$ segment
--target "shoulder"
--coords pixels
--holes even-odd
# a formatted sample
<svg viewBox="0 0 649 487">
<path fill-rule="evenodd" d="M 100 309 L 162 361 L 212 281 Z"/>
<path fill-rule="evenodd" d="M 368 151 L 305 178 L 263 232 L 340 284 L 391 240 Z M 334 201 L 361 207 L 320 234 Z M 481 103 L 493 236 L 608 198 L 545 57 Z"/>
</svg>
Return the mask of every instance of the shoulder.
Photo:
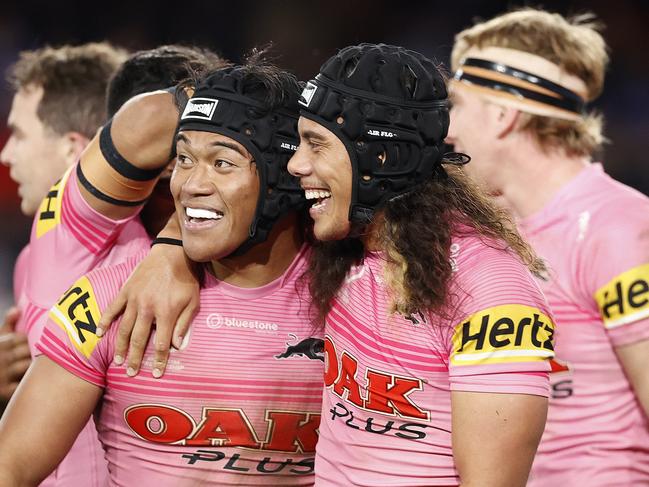
<svg viewBox="0 0 649 487">
<path fill-rule="evenodd" d="M 481 310 L 498 306 L 518 305 L 540 309 L 548 314 L 546 301 L 535 279 L 528 268 L 514 252 L 503 242 L 473 234 L 453 239 L 450 256 L 454 270 L 454 274 L 451 283 L 451 300 L 456 300 L 456 306 L 465 316 Z"/>
<path fill-rule="evenodd" d="M 99 313 L 109 305 L 137 265 L 147 255 L 147 250 L 142 250 L 118 264 L 95 269 L 78 279 L 63 295 L 57 303 L 57 307 L 75 304 L 75 297 L 83 298 L 94 305 Z"/>
<path fill-rule="evenodd" d="M 639 223 L 649 223 L 649 197 L 634 189 L 614 179 L 600 169 L 592 173 L 590 178 L 584 182 L 584 187 L 580 188 L 575 199 L 580 202 L 579 209 L 585 211 L 590 211 L 590 221 L 596 225 L 592 229 L 603 228 L 623 228 L 635 225 Z"/>
</svg>

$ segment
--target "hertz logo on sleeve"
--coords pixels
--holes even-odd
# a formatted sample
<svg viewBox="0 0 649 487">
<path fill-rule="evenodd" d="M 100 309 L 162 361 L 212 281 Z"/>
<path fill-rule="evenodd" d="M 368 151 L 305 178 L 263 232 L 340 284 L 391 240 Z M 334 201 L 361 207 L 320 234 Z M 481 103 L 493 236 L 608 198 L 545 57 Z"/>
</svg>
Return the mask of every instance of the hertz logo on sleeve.
<svg viewBox="0 0 649 487">
<path fill-rule="evenodd" d="M 60 223 L 61 215 L 62 194 L 69 175 L 73 168 L 69 168 L 61 179 L 51 187 L 41 204 L 37 213 L 36 234 L 37 238 L 41 238 L 40 237 L 54 228 Z"/>
<path fill-rule="evenodd" d="M 636 321 L 649 316 L 649 264 L 644 264 L 627 271 L 615 277 L 608 283 L 595 292 L 594 297 L 596 301 L 606 328 L 610 329 Z"/>
<path fill-rule="evenodd" d="M 101 315 L 91 283 L 86 277 L 82 277 L 68 290 L 50 311 L 49 315 L 68 335 L 72 344 L 86 357 L 90 357 L 100 338 L 96 336 L 96 325 Z"/>
<path fill-rule="evenodd" d="M 479 311 L 455 327 L 451 360 L 452 365 L 476 365 L 513 362 L 543 361 L 554 356 L 553 338 L 554 334 L 554 322 L 537 308 L 523 305 L 502 305 Z"/>
</svg>

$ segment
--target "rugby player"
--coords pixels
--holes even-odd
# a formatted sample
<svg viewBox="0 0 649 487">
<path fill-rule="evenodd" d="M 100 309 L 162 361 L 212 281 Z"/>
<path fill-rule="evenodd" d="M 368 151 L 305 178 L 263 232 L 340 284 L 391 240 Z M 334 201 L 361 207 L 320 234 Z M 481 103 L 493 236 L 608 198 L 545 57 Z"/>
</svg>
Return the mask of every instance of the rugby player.
<svg viewBox="0 0 649 487">
<path fill-rule="evenodd" d="M 433 62 L 415 52 L 389 45 L 362 44 L 345 48 L 326 62 L 301 95 L 300 146 L 288 165 L 290 172 L 299 177 L 307 198 L 313 202 L 310 210 L 316 242 L 310 261 L 310 288 L 313 302 L 325 322 L 325 388 L 316 462 L 316 485 L 409 485 L 524 486 L 544 424 L 547 405 L 549 361 L 553 354 L 553 322 L 542 294 L 529 272 L 544 269 L 504 215 L 473 188 L 455 166 L 442 167 L 443 162 L 466 162 L 459 155 L 445 159 L 442 149 L 449 122 L 445 81 Z"/>
<path fill-rule="evenodd" d="M 33 347 L 43 327 L 47 310 L 64 290 L 82 274 L 94 267 L 122 261 L 138 248 L 138 242 L 148 242 L 148 237 L 138 220 L 113 222 L 89 207 L 76 185 L 65 185 L 70 171 L 51 189 L 43 203 L 32 231 L 29 255 L 20 259 L 16 275 L 23 276 L 21 288 L 16 294 L 24 311 L 18 327 L 28 330 L 33 355 L 38 353 Z M 194 71 L 223 63 L 219 56 L 200 49 L 177 46 L 163 46 L 157 49 L 137 52 L 127 59 L 116 72 L 106 72 L 101 86 L 94 88 L 96 106 L 101 115 L 88 137 L 92 137 L 106 117 L 106 105 L 109 117 L 113 110 L 133 96 L 146 90 L 171 86 Z M 100 445 L 97 440 L 94 425 L 88 424 L 79 440 L 53 475 L 59 485 L 103 485 L 106 470 Z M 46 50 L 51 77 L 68 75 L 67 82 L 87 76 L 77 84 L 89 83 L 93 59 L 91 47 L 71 48 L 76 58 L 62 48 L 61 52 Z M 68 105 L 55 104 L 56 116 L 74 118 Z M 37 75 L 44 64 L 32 66 L 32 77 Z M 89 102 L 75 104 L 83 111 L 92 107 Z M 50 81 L 60 92 L 63 80 Z M 84 461 L 84 456 L 94 452 L 97 458 Z M 74 103 L 76 99 L 68 94 L 64 100 Z M 91 233 L 99 225 L 103 232 Z M 69 159 L 66 165 L 72 165 L 76 159 Z M 27 149 L 27 143 L 19 146 L 23 151 Z M 83 473 L 87 477 L 71 477 Z M 152 226 L 161 224 L 152 220 Z M 139 208 L 133 208 L 133 216 Z M 160 197 L 154 203 L 159 204 Z"/>
<path fill-rule="evenodd" d="M 106 118 L 105 93 L 109 79 L 126 56 L 125 52 L 106 43 L 91 43 L 79 46 L 46 47 L 20 53 L 19 60 L 8 69 L 8 81 L 15 92 L 7 124 L 11 133 L 0 155 L 0 161 L 10 168 L 10 175 L 17 184 L 23 214 L 33 216 L 49 189 L 65 170 L 77 161 L 82 151 Z M 7 403 L 30 362 L 30 356 L 27 341 L 27 330 L 23 320 L 14 331 L 19 311 L 15 308 L 10 313 L 0 343 L 0 401 Z M 19 309 L 25 307 L 21 297 L 26 273 L 25 264 L 29 257 L 29 246 L 25 246 L 18 259 L 14 275 L 14 291 Z"/>
<path fill-rule="evenodd" d="M 297 293 L 306 264 L 306 252 L 296 210 L 304 203 L 301 190 L 284 168 L 296 144 L 297 99 L 301 89 L 293 76 L 272 66 L 253 61 L 244 66 L 219 70 L 201 80 L 181 116 L 176 146 L 177 160 L 171 187 L 181 224 L 183 250 L 195 261 L 204 262 L 201 310 L 179 350 L 174 351 L 167 376 L 159 380 L 123 377 L 123 368 L 112 362 L 116 326 L 100 340 L 93 325 L 149 247 L 141 244 L 141 253 L 124 263 L 99 269 L 78 280 L 53 307 L 38 347 L 46 354 L 36 359 L 0 425 L 0 485 L 35 485 L 54 465 L 99 403 L 98 429 L 107 454 L 112 484 L 157 485 L 181 481 L 213 485 L 312 485 L 313 459 L 321 403 L 322 341 L 312 337 L 308 303 L 301 302 Z M 138 201 L 131 185 L 111 185 L 95 175 L 108 163 L 125 178 L 140 175 L 139 181 L 166 166 L 179 115 L 169 92 L 159 92 L 135 98 L 121 109 L 99 138 L 113 150 L 101 150 L 99 140 L 92 141 L 77 170 L 85 191 L 123 201 Z M 150 340 L 143 366 L 151 371 L 154 342 Z M 38 445 L 39 456 L 28 464 L 21 460 Z M 60 422 L 67 426 L 54 430 L 44 426 Z M 46 429 L 39 432 L 34 420 Z"/>
<path fill-rule="evenodd" d="M 111 76 L 126 56 L 126 52 L 107 43 L 91 43 L 78 46 L 45 47 L 37 50 L 21 52 L 18 62 L 9 68 L 8 79 L 15 92 L 7 124 L 11 133 L 0 155 L 0 160 L 10 168 L 10 175 L 17 184 L 23 213 L 31 217 L 37 211 L 39 203 L 48 195 L 48 189 L 74 163 L 106 118 L 106 89 Z M 41 312 L 33 306 L 27 291 L 28 283 L 32 278 L 30 261 L 35 255 L 33 247 L 27 244 L 18 257 L 14 271 L 14 294 L 17 305 L 7 314 L 0 339 L 0 389 L 2 409 L 9 400 L 30 363 L 40 328 L 33 325 L 37 316 L 43 313 L 55 301 L 55 295 Z M 80 435 L 70 454 L 41 485 L 102 485 L 106 475 L 106 464 L 93 426 L 89 424 Z M 39 283 L 42 288 L 56 287 L 51 274 Z M 52 254 L 48 252 L 46 259 L 51 262 Z"/>
<path fill-rule="evenodd" d="M 551 376 L 552 392 L 547 426 L 532 470 L 530 486 L 580 485 L 597 486 L 649 484 L 649 373 L 649 201 L 646 196 L 610 178 L 593 158 L 603 145 L 602 118 L 587 105 L 601 94 L 608 54 L 595 17 L 582 15 L 571 19 L 540 10 L 527 9 L 503 14 L 458 33 L 451 58 L 455 76 L 451 84 L 452 110 L 448 141 L 474 157 L 466 171 L 511 211 L 521 231 L 550 269 L 548 279 L 539 281 L 557 320 L 557 356 L 568 363 Z"/>
</svg>

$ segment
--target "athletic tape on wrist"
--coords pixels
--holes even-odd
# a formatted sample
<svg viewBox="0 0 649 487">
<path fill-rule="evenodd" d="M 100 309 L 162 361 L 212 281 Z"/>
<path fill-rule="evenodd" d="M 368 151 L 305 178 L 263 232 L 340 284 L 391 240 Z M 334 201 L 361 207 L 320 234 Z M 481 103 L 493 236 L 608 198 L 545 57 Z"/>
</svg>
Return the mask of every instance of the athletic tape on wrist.
<svg viewBox="0 0 649 487">
<path fill-rule="evenodd" d="M 147 198 L 141 200 L 133 201 L 122 200 L 114 198 L 106 194 L 90 183 L 83 173 L 81 164 L 78 163 L 76 173 L 80 184 L 90 193 L 97 198 L 108 203 L 118 206 L 123 206 L 130 207 L 139 206 L 145 203 L 149 199 Z"/>
<path fill-rule="evenodd" d="M 155 179 L 164 170 L 165 166 L 155 169 L 148 170 L 139 168 L 126 160 L 118 151 L 113 142 L 111 134 L 112 119 L 101 129 L 100 138 L 100 145 L 101 153 L 112 168 L 119 174 L 130 180 L 137 181 L 149 181 Z"/>
</svg>

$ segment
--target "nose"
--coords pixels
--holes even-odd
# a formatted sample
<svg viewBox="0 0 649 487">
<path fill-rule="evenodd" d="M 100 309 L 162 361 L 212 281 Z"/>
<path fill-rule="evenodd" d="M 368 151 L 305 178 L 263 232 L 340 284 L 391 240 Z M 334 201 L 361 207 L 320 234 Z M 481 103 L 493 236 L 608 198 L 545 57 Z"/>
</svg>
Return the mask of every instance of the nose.
<svg viewBox="0 0 649 487">
<path fill-rule="evenodd" d="M 301 143 L 296 151 L 289 161 L 287 168 L 290 173 L 294 176 L 300 178 L 310 175 L 312 171 L 311 165 L 307 151 L 308 150 L 305 146 L 305 143 Z"/>
<path fill-rule="evenodd" d="M 0 162 L 4 165 L 9 167 L 9 166 L 13 165 L 13 155 L 14 137 L 10 136 L 0 153 Z"/>
<path fill-rule="evenodd" d="M 450 110 L 449 116 L 450 118 L 448 132 L 445 141 L 447 144 L 454 145 L 456 140 L 457 124 L 455 121 L 456 117 L 454 117 L 453 109 Z"/>
<path fill-rule="evenodd" d="M 200 163 L 189 169 L 183 169 L 182 172 L 186 171 L 186 178 L 182 184 L 182 192 L 189 196 L 205 196 L 213 194 L 215 191 L 215 186 L 210 179 L 210 174 L 211 167 L 207 164 L 200 164 Z"/>
</svg>

